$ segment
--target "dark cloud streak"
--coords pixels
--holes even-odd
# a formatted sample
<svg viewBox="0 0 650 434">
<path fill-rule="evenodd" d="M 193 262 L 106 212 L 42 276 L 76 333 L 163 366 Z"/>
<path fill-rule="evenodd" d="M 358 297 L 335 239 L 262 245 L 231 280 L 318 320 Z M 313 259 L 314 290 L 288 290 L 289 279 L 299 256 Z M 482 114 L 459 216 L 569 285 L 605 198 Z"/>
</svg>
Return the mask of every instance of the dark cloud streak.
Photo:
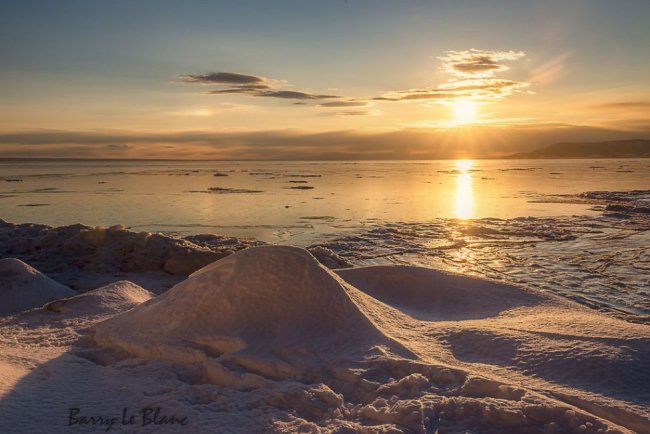
<svg viewBox="0 0 650 434">
<path fill-rule="evenodd" d="M 258 97 L 305 101 L 311 100 L 338 99 L 343 100 L 321 103 L 317 106 L 326 108 L 363 107 L 369 105 L 368 100 L 392 102 L 432 101 L 442 103 L 447 103 L 460 99 L 469 99 L 477 101 L 494 101 L 522 91 L 531 84 L 526 82 L 497 78 L 496 74 L 510 69 L 504 62 L 518 60 L 526 54 L 519 51 L 491 51 L 471 49 L 462 51 L 449 51 L 439 58 L 442 62 L 442 69 L 452 76 L 450 80 L 435 87 L 388 92 L 383 95 L 367 99 L 352 98 L 338 95 L 320 94 L 303 91 L 277 88 L 272 81 L 260 76 L 226 72 L 212 72 L 205 74 L 188 74 L 179 76 L 179 81 L 187 83 L 220 85 L 225 87 L 207 92 L 213 95 L 240 94 Z M 358 111 L 349 113 L 366 114 L 368 112 Z"/>
<path fill-rule="evenodd" d="M 212 95 L 235 94 L 242 94 L 251 96 L 295 100 L 316 100 L 341 98 L 339 95 L 317 94 L 301 91 L 278 89 L 271 84 L 271 81 L 263 77 L 257 76 L 226 72 L 211 72 L 206 74 L 187 74 L 178 76 L 177 81 L 190 84 L 213 85 L 219 85 L 227 87 L 206 92 Z"/>
<path fill-rule="evenodd" d="M 229 72 L 210 72 L 205 74 L 186 74 L 178 76 L 177 81 L 185 83 L 196 84 L 215 85 L 213 84 L 228 85 L 252 85 L 265 83 L 267 80 L 262 77 L 242 74 Z"/>
<path fill-rule="evenodd" d="M 320 99 L 328 99 L 341 98 L 341 96 L 332 95 L 314 94 L 299 91 L 279 90 L 271 91 L 260 92 L 254 95 L 256 96 L 276 98 L 289 99 L 307 100 Z"/>
<path fill-rule="evenodd" d="M 336 101 L 321 103 L 320 106 L 323 107 L 337 108 L 344 107 L 364 107 L 369 105 L 367 101 L 363 101 L 357 100 L 355 101 Z"/>
</svg>

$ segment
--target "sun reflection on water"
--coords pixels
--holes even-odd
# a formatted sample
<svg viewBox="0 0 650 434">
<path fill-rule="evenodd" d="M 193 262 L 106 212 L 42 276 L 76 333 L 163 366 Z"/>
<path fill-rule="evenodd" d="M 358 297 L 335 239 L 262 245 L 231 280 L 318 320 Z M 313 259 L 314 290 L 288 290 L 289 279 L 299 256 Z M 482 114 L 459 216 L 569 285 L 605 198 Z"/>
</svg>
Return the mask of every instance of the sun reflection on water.
<svg viewBox="0 0 650 434">
<path fill-rule="evenodd" d="M 454 206 L 454 217 L 461 219 L 470 219 L 473 215 L 474 203 L 471 168 L 473 164 L 473 160 L 456 160 L 456 169 L 458 172 L 456 179 L 456 188 Z"/>
</svg>

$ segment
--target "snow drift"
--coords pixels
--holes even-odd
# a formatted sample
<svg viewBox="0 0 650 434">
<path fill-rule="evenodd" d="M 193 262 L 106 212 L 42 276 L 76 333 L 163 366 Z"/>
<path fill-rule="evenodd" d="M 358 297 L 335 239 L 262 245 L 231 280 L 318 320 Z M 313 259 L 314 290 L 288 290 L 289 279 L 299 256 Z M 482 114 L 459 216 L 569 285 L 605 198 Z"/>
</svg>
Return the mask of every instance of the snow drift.
<svg viewBox="0 0 650 434">
<path fill-rule="evenodd" d="M 245 249 L 200 270 L 164 294 L 94 326 L 91 336 L 96 353 L 84 357 L 100 365 L 110 365 L 112 370 L 140 364 L 145 359 L 153 371 L 165 370 L 178 381 L 230 396 L 236 409 L 210 401 L 217 410 L 213 420 L 201 410 L 204 423 L 196 432 L 208 432 L 227 417 L 249 412 L 255 419 L 237 416 L 229 430 L 254 432 L 271 431 L 284 432 L 328 430 L 358 432 L 479 432 L 581 433 L 628 432 L 624 426 L 645 433 L 648 417 L 643 410 L 644 393 L 629 394 L 630 404 L 611 398 L 622 394 L 611 386 L 620 382 L 625 392 L 631 390 L 629 383 L 634 376 L 639 384 L 648 384 L 648 375 L 626 371 L 630 364 L 641 368 L 647 344 L 647 329 L 604 316 L 557 297 L 514 286 L 413 267 L 390 266 L 340 270 L 338 274 L 364 291 L 359 290 L 319 264 L 306 250 L 291 247 L 269 246 Z M 576 378 L 596 387 L 603 399 L 588 391 L 570 387 Z M 579 375 L 592 372 L 608 378 L 601 382 Z M 184 399 L 195 400 L 193 389 L 185 389 L 189 395 Z M 499 379 L 507 377 L 514 383 L 508 385 Z M 574 360 L 579 360 L 578 369 L 571 368 Z"/>
<path fill-rule="evenodd" d="M 84 316 L 89 316 L 115 314 L 126 311 L 154 297 L 152 293 L 141 287 L 129 281 L 118 281 L 94 290 L 72 297 L 53 301 L 46 304 L 43 308 L 48 311 L 53 312 L 71 315 Z"/>
<path fill-rule="evenodd" d="M 39 307 L 48 302 L 55 299 L 73 296 L 76 292 L 54 281 L 27 264 L 17 259 L 12 258 L 0 259 L 0 315 L 14 314 L 26 310 Z"/>
<path fill-rule="evenodd" d="M 408 353 L 402 346 L 382 333 L 360 309 L 358 304 L 372 303 L 371 298 L 347 284 L 320 264 L 304 249 L 282 246 L 264 246 L 244 250 L 203 268 L 164 294 L 125 313 L 96 325 L 93 340 L 100 346 L 111 348 L 141 357 L 202 364 L 208 373 L 207 381 L 235 385 L 236 381 L 222 362 L 225 357 L 230 363 L 245 365 L 247 369 L 273 378 L 302 375 L 303 367 L 331 364 L 333 359 L 361 357 L 378 347 L 404 354 Z"/>
<path fill-rule="evenodd" d="M 494 317 L 516 307 L 535 306 L 544 300 L 539 294 L 521 287 L 502 284 L 486 285 L 486 280 L 453 274 L 438 270 L 412 266 L 369 266 L 363 267 L 337 270 L 336 274 L 355 287 L 388 304 L 397 307 L 417 319 L 442 321 L 449 320 L 468 320 Z"/>
</svg>

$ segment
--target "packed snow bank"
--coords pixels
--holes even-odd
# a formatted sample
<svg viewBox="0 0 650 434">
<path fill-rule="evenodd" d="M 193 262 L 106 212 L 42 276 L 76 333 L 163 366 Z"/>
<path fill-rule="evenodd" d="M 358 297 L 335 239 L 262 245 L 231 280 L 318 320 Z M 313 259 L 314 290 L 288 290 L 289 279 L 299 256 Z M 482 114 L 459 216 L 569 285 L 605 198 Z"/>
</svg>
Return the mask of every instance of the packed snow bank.
<svg viewBox="0 0 650 434">
<path fill-rule="evenodd" d="M 357 303 L 370 303 L 370 297 L 350 286 L 321 265 L 304 249 L 280 246 L 264 246 L 244 250 L 203 268 L 164 294 L 137 307 L 131 311 L 96 325 L 93 339 L 98 345 L 124 351 L 140 357 L 202 363 L 212 374 L 211 381 L 232 383 L 232 379 L 223 377 L 228 369 L 210 359 L 229 354 L 254 371 L 263 372 L 273 377 L 301 374 L 304 363 L 321 365 L 335 357 L 363 356 L 379 345 L 405 354 L 404 349 L 382 333 L 360 309 Z M 269 365 L 269 354 L 278 359 Z M 259 354 L 266 358 L 262 363 Z"/>
<path fill-rule="evenodd" d="M 349 269 L 336 270 L 337 274 L 353 286 L 386 303 L 399 308 L 414 317 L 423 320 L 463 320 L 480 319 L 496 316 L 510 309 L 538 304 L 545 300 L 539 294 L 521 287 L 502 284 L 488 284 L 487 280 L 452 274 L 439 270 L 410 266 L 371 266 Z"/>
<path fill-rule="evenodd" d="M 80 316 L 116 314 L 130 309 L 154 297 L 154 294 L 139 286 L 129 281 L 118 281 L 97 289 L 69 298 L 62 299 L 50 302 L 43 307 L 47 311 L 71 315 L 72 314 Z"/>
<path fill-rule="evenodd" d="M 469 432 L 574 433 L 631 432 L 646 432 L 647 413 L 642 409 L 643 393 L 633 393 L 629 380 L 636 376 L 639 385 L 648 384 L 643 357 L 648 348 L 646 328 L 609 318 L 557 297 L 493 282 L 406 267 L 375 267 L 341 271 L 341 275 L 362 287 L 367 294 L 346 283 L 302 248 L 270 246 L 246 249 L 199 270 L 165 294 L 96 325 L 90 335 L 93 347 L 78 353 L 114 374 L 126 375 L 138 365 L 138 374 L 168 379 L 159 392 L 170 406 L 186 403 L 200 421 L 194 432 L 212 432 L 216 426 L 236 432 L 346 431 L 351 432 Z M 629 394 L 632 404 L 616 400 L 621 391 L 611 388 L 617 382 Z M 601 382 L 587 376 L 611 377 Z M 576 359 L 579 369 L 569 369 Z"/>
<path fill-rule="evenodd" d="M 58 283 L 44 275 L 29 265 L 17 259 L 12 258 L 0 259 L 0 315 L 12 314 L 41 306 L 50 301 L 75 295 L 74 291 Z"/>
<path fill-rule="evenodd" d="M 644 325 L 629 323 L 603 314 L 547 292 L 540 292 L 491 280 L 479 279 L 418 267 L 394 266 L 370 266 L 336 271 L 347 282 L 403 312 L 400 324 L 388 315 L 380 315 L 376 321 L 381 330 L 391 330 L 391 335 L 422 357 L 431 356 L 456 366 L 460 364 L 471 371 L 477 370 L 485 374 L 491 372 L 523 387 L 549 391 L 552 395 L 601 417 L 639 432 L 650 432 L 650 415 L 647 410 L 650 403 L 650 329 Z"/>
</svg>

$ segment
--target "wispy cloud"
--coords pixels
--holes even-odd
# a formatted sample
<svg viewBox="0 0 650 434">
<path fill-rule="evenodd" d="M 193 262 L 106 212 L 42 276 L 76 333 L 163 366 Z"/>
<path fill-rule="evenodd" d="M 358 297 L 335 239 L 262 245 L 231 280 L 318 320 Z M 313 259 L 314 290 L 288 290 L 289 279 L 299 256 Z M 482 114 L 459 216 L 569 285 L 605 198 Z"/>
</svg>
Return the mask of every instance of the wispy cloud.
<svg viewBox="0 0 650 434">
<path fill-rule="evenodd" d="M 262 84 L 258 84 L 256 85 L 242 85 L 209 91 L 208 94 L 221 94 L 236 93 L 256 95 L 266 90 L 271 89 L 270 85 Z"/>
<path fill-rule="evenodd" d="M 341 96 L 334 95 L 320 94 L 313 94 L 299 91 L 279 90 L 274 90 L 276 91 L 260 92 L 257 96 L 277 98 L 288 99 L 308 100 L 311 99 L 326 99 L 341 98 Z"/>
<path fill-rule="evenodd" d="M 180 82 L 195 84 L 214 85 L 252 85 L 263 84 L 269 80 L 263 77 L 230 72 L 210 72 L 203 74 L 185 74 L 177 76 L 177 81 Z"/>
<path fill-rule="evenodd" d="M 220 86 L 220 88 L 206 92 L 212 95 L 235 94 L 241 94 L 259 97 L 275 98 L 293 100 L 316 100 L 342 98 L 337 95 L 321 94 L 311 93 L 303 91 L 289 90 L 277 88 L 278 80 L 270 80 L 264 77 L 228 72 L 211 72 L 203 74 L 186 74 L 178 76 L 176 82 L 194 84 Z"/>
<path fill-rule="evenodd" d="M 348 111 L 338 112 L 337 115 L 346 116 L 361 116 L 370 115 L 374 113 L 376 113 L 375 112 L 367 110 L 356 110 L 354 111 Z"/>
<path fill-rule="evenodd" d="M 442 69 L 455 77 L 462 78 L 490 78 L 495 76 L 499 72 L 503 72 L 510 68 L 502 62 L 506 61 L 511 61 L 519 59 L 525 56 L 525 53 L 521 51 L 490 51 L 472 49 L 460 51 L 447 51 L 444 56 L 438 57 L 443 63 Z"/>
<path fill-rule="evenodd" d="M 368 101 L 356 100 L 349 100 L 347 101 L 336 101 L 321 103 L 320 106 L 323 107 L 337 108 L 346 107 L 364 107 L 369 105 Z"/>
<path fill-rule="evenodd" d="M 239 94 L 251 96 L 300 101 L 304 102 L 331 99 L 337 100 L 318 104 L 319 107 L 328 108 L 362 107 L 369 106 L 371 101 L 405 102 L 412 101 L 432 101 L 442 103 L 447 103 L 457 99 L 471 99 L 477 101 L 494 101 L 522 91 L 531 83 L 496 77 L 509 69 L 505 62 L 518 60 L 526 55 L 520 51 L 491 51 L 471 49 L 462 51 L 449 51 L 439 58 L 442 63 L 442 70 L 452 76 L 447 82 L 428 88 L 392 91 L 379 96 L 363 98 L 356 98 L 349 96 L 315 93 L 302 90 L 284 89 L 286 83 L 261 76 L 227 72 L 211 72 L 203 74 L 187 74 L 178 76 L 176 81 L 185 83 L 218 86 L 219 88 L 206 92 L 212 95 Z M 355 115 L 368 113 L 363 111 L 354 111 Z"/>
<path fill-rule="evenodd" d="M 522 91 L 531 85 L 527 82 L 496 78 L 497 74 L 508 70 L 510 68 L 503 62 L 517 60 L 526 55 L 520 51 L 488 51 L 471 49 L 463 51 L 449 51 L 439 58 L 442 62 L 442 70 L 453 76 L 446 82 L 430 88 L 405 90 L 389 92 L 380 97 L 372 98 L 381 101 L 431 101 L 447 103 L 457 99 L 471 99 L 477 101 L 494 101 Z"/>
<path fill-rule="evenodd" d="M 601 104 L 596 105 L 591 107 L 598 109 L 612 109 L 617 110 L 621 109 L 638 110 L 650 110 L 650 101 L 621 101 L 617 102 L 613 102 Z"/>
</svg>

